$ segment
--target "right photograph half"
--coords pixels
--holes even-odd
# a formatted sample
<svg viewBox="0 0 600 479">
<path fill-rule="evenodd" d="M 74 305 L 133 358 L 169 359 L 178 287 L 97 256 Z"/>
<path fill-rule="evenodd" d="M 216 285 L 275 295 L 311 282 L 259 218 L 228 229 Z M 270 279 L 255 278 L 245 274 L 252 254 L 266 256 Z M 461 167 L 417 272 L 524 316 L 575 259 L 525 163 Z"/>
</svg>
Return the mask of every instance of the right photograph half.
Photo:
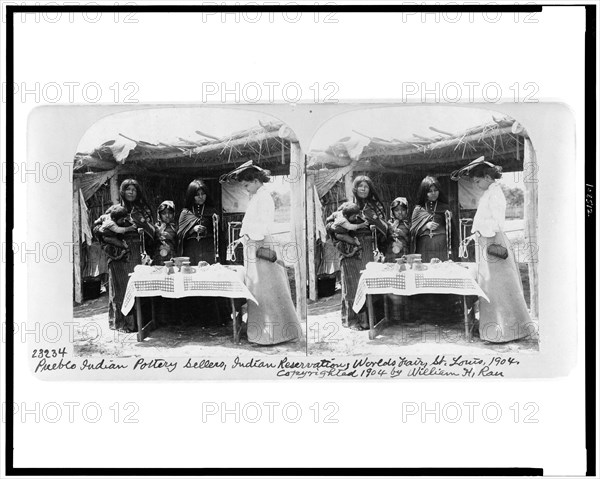
<svg viewBox="0 0 600 479">
<path fill-rule="evenodd" d="M 535 150 L 524 125 L 517 119 L 489 109 L 426 105 L 360 109 L 334 117 L 322 126 L 313 139 L 307 155 L 306 178 L 308 277 L 307 342 L 309 355 L 422 355 L 453 354 L 477 355 L 504 352 L 534 354 L 539 351 L 537 222 L 538 216 L 538 183 Z"/>
</svg>

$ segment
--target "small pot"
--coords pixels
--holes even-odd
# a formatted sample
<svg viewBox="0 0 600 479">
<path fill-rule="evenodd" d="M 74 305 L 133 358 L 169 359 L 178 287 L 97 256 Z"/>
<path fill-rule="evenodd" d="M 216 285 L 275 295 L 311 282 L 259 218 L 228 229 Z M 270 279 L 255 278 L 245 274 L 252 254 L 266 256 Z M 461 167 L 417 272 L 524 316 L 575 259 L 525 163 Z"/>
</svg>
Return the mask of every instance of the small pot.
<svg viewBox="0 0 600 479">
<path fill-rule="evenodd" d="M 182 266 L 184 264 L 182 263 L 186 261 L 188 262 L 190 261 L 190 257 L 175 257 L 174 259 L 173 257 L 174 264 L 180 271 Z"/>
<path fill-rule="evenodd" d="M 173 268 L 174 262 L 172 261 L 165 261 L 164 265 L 165 265 L 166 270 L 166 274 L 174 274 L 175 272 L 174 266 Z"/>
<path fill-rule="evenodd" d="M 412 269 L 413 265 L 413 264 L 416 260 L 421 261 L 422 255 L 420 254 L 409 254 L 405 256 L 409 267 L 410 268 Z"/>
<path fill-rule="evenodd" d="M 422 262 L 421 258 L 415 258 L 412 264 L 412 269 L 415 271 L 424 271 L 426 268 L 424 264 Z"/>
</svg>

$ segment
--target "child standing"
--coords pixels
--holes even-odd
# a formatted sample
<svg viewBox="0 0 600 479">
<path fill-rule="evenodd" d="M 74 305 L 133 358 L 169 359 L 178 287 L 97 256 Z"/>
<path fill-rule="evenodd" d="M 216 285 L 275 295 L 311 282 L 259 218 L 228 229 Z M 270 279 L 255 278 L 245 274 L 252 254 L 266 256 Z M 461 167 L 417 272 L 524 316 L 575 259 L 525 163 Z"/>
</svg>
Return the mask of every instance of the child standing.
<svg viewBox="0 0 600 479">
<path fill-rule="evenodd" d="M 391 235 L 393 240 L 391 246 L 391 255 L 394 259 L 410 253 L 410 222 L 408 218 L 408 200 L 404 197 L 397 197 L 392 202 L 390 206 L 391 212 L 391 219 L 389 223 L 391 227 Z"/>
<path fill-rule="evenodd" d="M 155 233 L 159 246 L 153 262 L 154 265 L 163 265 L 165 261 L 171 260 L 176 255 L 177 249 L 177 226 L 174 222 L 175 216 L 175 209 L 174 202 L 170 200 L 165 200 L 158 206 L 158 214 L 159 220 L 156 224 Z"/>
</svg>

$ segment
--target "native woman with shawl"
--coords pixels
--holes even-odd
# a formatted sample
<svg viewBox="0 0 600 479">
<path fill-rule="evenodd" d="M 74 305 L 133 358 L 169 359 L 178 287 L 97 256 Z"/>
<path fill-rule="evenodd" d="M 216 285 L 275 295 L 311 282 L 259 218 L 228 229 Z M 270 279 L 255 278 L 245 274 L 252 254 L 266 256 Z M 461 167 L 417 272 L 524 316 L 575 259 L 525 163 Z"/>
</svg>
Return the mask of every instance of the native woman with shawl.
<svg viewBox="0 0 600 479">
<path fill-rule="evenodd" d="M 153 243 L 154 231 L 151 210 L 146 201 L 140 184 L 135 179 L 125 179 L 120 186 L 120 204 L 126 208 L 132 223 L 137 227 L 137 231 L 130 231 L 124 234 L 124 239 L 129 247 L 129 254 L 117 259 L 108 258 L 109 286 L 109 328 L 128 332 L 132 332 L 138 328 L 133 314 L 124 316 L 121 311 L 124 296 L 129 279 L 129 274 L 134 271 L 135 266 L 149 260 Z"/>
<path fill-rule="evenodd" d="M 386 210 L 375 189 L 373 181 L 367 176 L 357 176 L 354 180 L 352 189 L 355 201 L 361 209 L 362 216 L 370 226 L 375 226 L 377 235 L 377 246 L 380 251 L 384 251 L 389 238 L 389 226 L 387 222 Z"/>
<path fill-rule="evenodd" d="M 197 265 L 201 260 L 211 264 L 215 262 L 215 251 L 213 225 L 213 216 L 217 211 L 210 197 L 208 187 L 204 181 L 196 179 L 189 184 L 186 194 L 185 204 L 179 218 L 178 227 L 179 255 L 189 257 L 192 265 Z"/>
<path fill-rule="evenodd" d="M 341 305 L 342 325 L 357 331 L 369 329 L 367 314 L 364 310 L 357 314 L 352 309 L 361 272 L 366 268 L 367 263 L 375 261 L 373 240 L 370 228 L 356 230 L 356 237 L 359 241 L 360 254 L 351 256 L 340 255 L 341 280 L 342 286 Z M 385 244 L 388 234 L 385 209 L 377 194 L 372 180 L 367 176 L 357 176 L 353 183 L 354 202 L 361 208 L 361 215 L 368 224 L 375 226 L 378 245 L 381 251 L 385 251 Z"/>
<path fill-rule="evenodd" d="M 452 215 L 445 195 L 442 191 L 438 179 L 432 176 L 427 176 L 422 180 L 417 193 L 417 203 L 413 211 L 410 230 L 411 237 L 410 241 L 411 247 L 411 252 L 421 254 L 423 263 L 430 262 L 433 257 L 445 261 L 453 258 L 449 256 L 453 245 L 458 237 L 455 226 L 456 222 L 452 220 Z M 449 236 L 451 240 L 449 245 L 448 240 Z"/>
<path fill-rule="evenodd" d="M 208 187 L 203 180 L 195 179 L 189 183 L 186 193 L 185 204 L 179 216 L 177 235 L 179 256 L 189 257 L 192 266 L 196 266 L 201 261 L 212 264 L 216 261 L 213 225 L 213 214 L 217 214 L 217 210 L 212 201 Z M 229 302 L 224 298 L 198 297 L 181 298 L 178 303 L 178 310 L 184 323 L 189 322 L 197 323 L 199 319 L 205 325 L 223 324 L 229 319 Z"/>
<path fill-rule="evenodd" d="M 458 238 L 458 232 L 454 230 L 456 222 L 452 220 L 452 215 L 444 193 L 437 178 L 432 176 L 426 176 L 422 181 L 417 192 L 417 203 L 413 211 L 410 230 L 410 237 L 411 253 L 421 254 L 422 262 L 427 264 L 433 257 L 445 262 L 452 259 L 450 252 L 453 244 Z M 454 319 L 459 312 L 461 303 L 459 296 L 447 294 L 421 294 L 408 299 L 412 309 L 420 309 L 420 314 L 427 316 L 436 323 Z M 447 238 L 451 238 L 450 245 Z"/>
</svg>

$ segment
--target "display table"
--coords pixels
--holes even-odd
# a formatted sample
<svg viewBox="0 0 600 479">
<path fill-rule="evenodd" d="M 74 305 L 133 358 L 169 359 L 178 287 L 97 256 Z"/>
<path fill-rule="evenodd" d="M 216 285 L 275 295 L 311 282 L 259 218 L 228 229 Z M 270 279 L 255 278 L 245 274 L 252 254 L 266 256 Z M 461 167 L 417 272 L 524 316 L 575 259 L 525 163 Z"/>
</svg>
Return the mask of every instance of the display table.
<svg viewBox="0 0 600 479">
<path fill-rule="evenodd" d="M 155 325 L 154 302 L 152 306 L 152 320 L 146 324 L 142 315 L 141 298 L 150 297 L 180 298 L 201 296 L 202 297 L 223 297 L 231 299 L 233 322 L 233 341 L 238 344 L 241 326 L 236 310 L 234 299 L 241 298 L 257 302 L 244 283 L 244 266 L 225 266 L 216 264 L 203 268 L 195 267 L 196 272 L 191 274 L 185 274 L 178 272 L 169 275 L 158 267 L 137 265 L 135 271 L 130 276 L 121 310 L 124 315 L 128 315 L 135 303 L 138 329 L 138 341 L 142 341 L 146 335 Z"/>
<path fill-rule="evenodd" d="M 469 321 L 466 300 L 466 296 L 476 295 L 490 301 L 476 281 L 477 273 L 476 263 L 445 263 L 437 265 L 437 267 L 427 264 L 428 269 L 424 271 L 417 271 L 411 270 L 399 272 L 398 265 L 391 263 L 368 263 L 360 278 L 353 306 L 353 310 L 357 313 L 362 309 L 366 301 L 369 324 L 369 338 L 374 339 L 380 331 L 384 329 L 390 319 L 387 301 L 385 301 L 385 316 L 381 321 L 376 322 L 372 300 L 372 295 L 384 295 L 391 294 L 403 296 L 409 296 L 421 294 L 454 294 L 463 296 L 465 331 L 466 337 L 470 339 Z"/>
</svg>

